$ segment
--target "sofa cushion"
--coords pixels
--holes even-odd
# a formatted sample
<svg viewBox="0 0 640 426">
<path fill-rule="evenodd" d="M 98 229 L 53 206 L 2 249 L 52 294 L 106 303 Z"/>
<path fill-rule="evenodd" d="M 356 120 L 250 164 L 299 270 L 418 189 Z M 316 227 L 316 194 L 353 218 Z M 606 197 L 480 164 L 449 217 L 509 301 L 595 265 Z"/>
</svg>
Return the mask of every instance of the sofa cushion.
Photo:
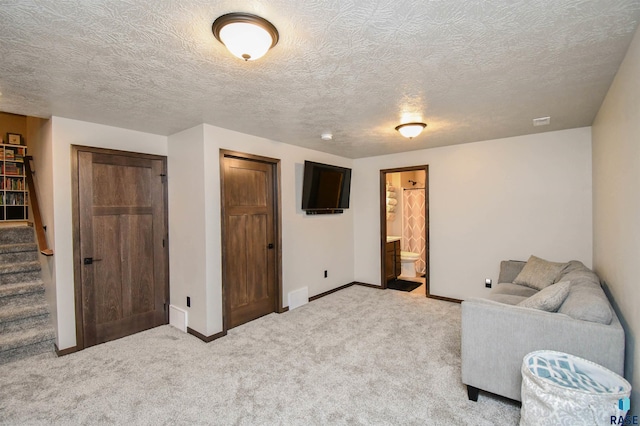
<svg viewBox="0 0 640 426">
<path fill-rule="evenodd" d="M 548 286 L 534 295 L 517 304 L 518 306 L 546 311 L 549 312 L 556 312 L 566 299 L 569 293 L 571 285 L 571 281 L 564 281 Z"/>
<path fill-rule="evenodd" d="M 568 264 L 562 263 L 550 262 L 532 255 L 528 260 L 522 270 L 514 280 L 513 283 L 527 286 L 535 289 L 540 290 L 558 281 L 558 278 L 560 274 L 567 265 Z"/>
<path fill-rule="evenodd" d="M 530 287 L 529 287 L 511 283 L 498 283 L 491 292 L 491 295 L 503 294 L 506 295 L 514 295 L 523 297 L 527 298 L 537 293 L 539 291 Z"/>
<path fill-rule="evenodd" d="M 526 264 L 526 261 L 506 260 L 505 261 L 501 261 L 499 274 L 498 283 L 512 283 L 513 281 L 518 275 Z"/>
<path fill-rule="evenodd" d="M 559 277 L 559 281 L 570 280 L 575 284 L 584 284 L 582 283 L 591 284 L 600 287 L 600 281 L 596 274 L 588 268 L 581 262 L 576 260 L 572 260 L 566 264 L 560 273 Z"/>
<path fill-rule="evenodd" d="M 488 299 L 496 302 L 503 303 L 511 305 L 517 305 L 521 302 L 528 299 L 527 297 L 518 295 L 510 294 L 495 294 L 493 293 L 488 296 Z"/>
<path fill-rule="evenodd" d="M 612 322 L 613 316 L 609 302 L 600 284 L 599 279 L 595 273 L 578 261 L 570 261 L 561 274 L 561 280 L 569 280 L 573 283 L 568 296 L 558 311 L 575 319 L 599 323 L 608 325 Z"/>
</svg>

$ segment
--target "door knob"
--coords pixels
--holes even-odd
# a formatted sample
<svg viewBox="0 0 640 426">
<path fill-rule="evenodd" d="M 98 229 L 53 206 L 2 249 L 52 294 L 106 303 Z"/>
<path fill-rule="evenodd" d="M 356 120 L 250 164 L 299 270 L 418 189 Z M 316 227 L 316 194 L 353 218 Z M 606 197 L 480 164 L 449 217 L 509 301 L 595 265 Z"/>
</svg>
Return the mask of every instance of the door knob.
<svg viewBox="0 0 640 426">
<path fill-rule="evenodd" d="M 273 243 L 269 243 L 268 245 L 268 249 L 272 249 L 274 248 L 274 244 Z"/>
<path fill-rule="evenodd" d="M 83 261 L 84 265 L 90 265 L 97 261 L 101 261 L 103 259 L 94 259 L 91 257 L 86 257 L 88 258 L 84 258 Z"/>
</svg>

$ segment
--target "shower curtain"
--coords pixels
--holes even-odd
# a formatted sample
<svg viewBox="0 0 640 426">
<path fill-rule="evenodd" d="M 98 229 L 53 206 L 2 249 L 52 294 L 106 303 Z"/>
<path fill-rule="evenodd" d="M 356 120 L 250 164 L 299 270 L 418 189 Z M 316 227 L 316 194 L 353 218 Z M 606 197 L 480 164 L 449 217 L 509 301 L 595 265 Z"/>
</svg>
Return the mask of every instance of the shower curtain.
<svg viewBox="0 0 640 426">
<path fill-rule="evenodd" d="M 424 274 L 426 270 L 425 228 L 425 192 L 424 188 L 413 188 L 403 190 L 403 227 L 402 244 L 403 250 L 420 254 L 420 258 L 416 263 L 416 269 L 419 274 Z"/>
</svg>

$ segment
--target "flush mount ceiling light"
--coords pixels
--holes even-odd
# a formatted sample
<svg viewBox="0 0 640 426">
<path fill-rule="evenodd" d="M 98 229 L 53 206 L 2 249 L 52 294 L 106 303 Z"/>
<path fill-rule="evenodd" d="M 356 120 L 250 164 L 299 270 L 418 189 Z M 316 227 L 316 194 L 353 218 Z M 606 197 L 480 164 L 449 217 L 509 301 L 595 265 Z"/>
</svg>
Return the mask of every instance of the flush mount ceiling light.
<svg viewBox="0 0 640 426">
<path fill-rule="evenodd" d="M 246 61 L 258 59 L 266 54 L 268 50 L 277 44 L 279 37 L 278 31 L 273 24 L 263 18 L 255 15 L 244 13 L 229 13 L 219 17 L 213 22 L 212 29 L 214 36 L 235 56 Z"/>
<path fill-rule="evenodd" d="M 542 126 L 549 125 L 550 123 L 550 117 L 548 116 L 546 117 L 542 117 L 533 119 L 533 126 Z"/>
<path fill-rule="evenodd" d="M 321 134 L 321 139 L 324 141 L 328 141 L 332 140 L 333 136 L 330 132 L 326 132 Z"/>
<path fill-rule="evenodd" d="M 411 139 L 419 135 L 427 125 L 426 123 L 414 122 L 410 123 L 407 123 L 399 125 L 395 128 L 401 135 L 407 138 Z"/>
</svg>

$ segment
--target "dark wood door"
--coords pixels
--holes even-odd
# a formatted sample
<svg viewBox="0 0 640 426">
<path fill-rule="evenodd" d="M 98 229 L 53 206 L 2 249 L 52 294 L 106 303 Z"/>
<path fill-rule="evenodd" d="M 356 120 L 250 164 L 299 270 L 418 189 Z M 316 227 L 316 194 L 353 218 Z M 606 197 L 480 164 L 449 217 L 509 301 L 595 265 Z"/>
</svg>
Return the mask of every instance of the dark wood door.
<svg viewBox="0 0 640 426">
<path fill-rule="evenodd" d="M 166 210 L 166 201 L 163 177 L 166 169 L 166 159 L 142 155 L 95 152 L 77 150 L 78 188 L 79 256 L 76 260 L 81 277 L 82 331 L 83 346 L 87 347 L 168 323 L 167 305 L 168 291 L 166 241 L 167 227 L 165 218 Z"/>
<path fill-rule="evenodd" d="M 226 302 L 225 311 L 226 328 L 231 328 L 276 311 L 276 256 L 274 186 L 274 165 L 264 162 L 224 156 L 222 160 L 223 170 L 222 193 L 224 249 L 223 258 L 223 285 Z"/>
</svg>

